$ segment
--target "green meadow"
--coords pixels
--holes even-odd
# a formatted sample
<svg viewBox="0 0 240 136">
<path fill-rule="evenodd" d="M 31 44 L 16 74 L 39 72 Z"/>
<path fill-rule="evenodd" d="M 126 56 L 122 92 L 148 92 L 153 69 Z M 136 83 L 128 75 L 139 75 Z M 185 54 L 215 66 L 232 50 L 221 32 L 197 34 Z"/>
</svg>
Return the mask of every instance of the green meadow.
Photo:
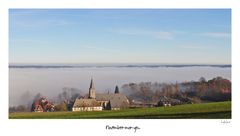
<svg viewBox="0 0 240 136">
<path fill-rule="evenodd" d="M 164 107 L 144 108 L 128 109 L 116 111 L 99 111 L 79 112 L 50 112 L 38 113 L 30 112 L 14 113 L 10 113 L 9 116 L 10 119 L 231 119 L 231 103 L 232 102 L 229 101 L 225 102 L 218 102 L 198 104 L 192 104 L 180 105 L 169 107 Z"/>
</svg>

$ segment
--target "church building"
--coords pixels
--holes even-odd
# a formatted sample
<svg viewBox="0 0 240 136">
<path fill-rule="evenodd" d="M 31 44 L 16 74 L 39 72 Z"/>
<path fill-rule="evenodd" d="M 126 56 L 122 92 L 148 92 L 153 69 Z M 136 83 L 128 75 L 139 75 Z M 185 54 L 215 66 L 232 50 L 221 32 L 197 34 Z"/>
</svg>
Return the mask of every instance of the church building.
<svg viewBox="0 0 240 136">
<path fill-rule="evenodd" d="M 72 109 L 72 111 L 93 111 L 112 110 L 117 110 L 124 109 L 129 107 L 129 101 L 126 96 L 120 93 L 119 90 L 118 86 L 116 86 L 115 91 L 114 93 L 96 93 L 96 91 L 93 80 L 92 78 L 91 81 L 89 90 L 89 94 L 88 98 L 78 98 L 76 99 Z"/>
</svg>

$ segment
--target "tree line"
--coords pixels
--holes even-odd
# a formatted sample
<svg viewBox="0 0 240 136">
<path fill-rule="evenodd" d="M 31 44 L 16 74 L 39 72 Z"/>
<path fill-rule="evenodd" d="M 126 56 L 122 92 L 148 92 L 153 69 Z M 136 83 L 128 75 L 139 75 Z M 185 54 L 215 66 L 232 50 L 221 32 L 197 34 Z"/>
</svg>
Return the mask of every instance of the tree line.
<svg viewBox="0 0 240 136">
<path fill-rule="evenodd" d="M 200 77 L 199 81 L 184 82 L 180 83 L 176 82 L 177 83 L 159 83 L 155 82 L 155 83 L 150 82 L 132 83 L 122 85 L 123 93 L 127 95 L 130 100 L 136 100 L 144 102 L 158 102 L 158 101 L 160 97 L 165 96 L 169 98 L 177 99 L 183 102 L 190 103 L 212 102 L 228 101 L 231 100 L 231 82 L 230 80 L 219 77 L 214 78 L 207 81 L 204 77 Z"/>
</svg>

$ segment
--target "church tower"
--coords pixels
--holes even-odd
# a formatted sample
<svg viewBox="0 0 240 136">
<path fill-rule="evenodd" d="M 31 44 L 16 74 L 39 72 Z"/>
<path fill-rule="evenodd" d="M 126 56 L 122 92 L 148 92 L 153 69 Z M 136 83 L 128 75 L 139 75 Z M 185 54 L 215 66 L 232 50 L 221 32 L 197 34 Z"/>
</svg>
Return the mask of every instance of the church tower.
<svg viewBox="0 0 240 136">
<path fill-rule="evenodd" d="M 91 81 L 89 91 L 89 98 L 92 99 L 96 99 L 96 91 L 93 80 L 92 78 Z"/>
</svg>

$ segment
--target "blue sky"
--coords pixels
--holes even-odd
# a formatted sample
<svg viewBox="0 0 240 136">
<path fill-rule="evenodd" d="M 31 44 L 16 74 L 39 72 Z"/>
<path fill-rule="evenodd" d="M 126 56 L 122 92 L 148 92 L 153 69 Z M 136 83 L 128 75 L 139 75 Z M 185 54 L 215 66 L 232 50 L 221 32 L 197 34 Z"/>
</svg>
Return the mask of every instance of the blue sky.
<svg viewBox="0 0 240 136">
<path fill-rule="evenodd" d="M 197 64 L 231 64 L 231 10 L 229 9 L 134 9 L 107 9 L 16 9 L 9 9 L 9 59 L 10 63 L 144 63 Z"/>
</svg>

